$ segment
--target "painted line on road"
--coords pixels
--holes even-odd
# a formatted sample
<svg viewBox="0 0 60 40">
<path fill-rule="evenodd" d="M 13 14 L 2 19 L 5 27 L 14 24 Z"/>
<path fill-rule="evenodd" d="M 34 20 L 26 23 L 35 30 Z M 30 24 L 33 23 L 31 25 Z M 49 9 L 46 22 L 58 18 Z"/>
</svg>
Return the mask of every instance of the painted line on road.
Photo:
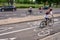
<svg viewBox="0 0 60 40">
<path fill-rule="evenodd" d="M 15 40 L 17 38 L 15 37 L 13 38 L 8 38 L 11 40 Z"/>
<path fill-rule="evenodd" d="M 18 14 L 14 14 L 12 15 L 16 15 Z"/>
<path fill-rule="evenodd" d="M 9 32 L 0 34 L 0 36 L 6 35 L 9 34 L 19 32 L 29 30 L 37 27 L 30 27 L 32 28 L 27 28 L 19 30 Z"/>
<path fill-rule="evenodd" d="M 59 19 L 54 19 L 54 21 L 59 21 Z"/>
<path fill-rule="evenodd" d="M 10 28 L 0 28 L 0 32 L 7 31 L 5 30 L 13 29 L 13 27 L 8 27 Z"/>
<path fill-rule="evenodd" d="M 27 28 L 19 30 L 8 32 L 0 34 L 0 36 L 1 36 L 13 33 L 24 31 L 29 30 L 37 27 L 29 27 L 31 28 Z M 53 24 L 59 23 L 60 23 L 60 22 L 57 22 Z"/>
<path fill-rule="evenodd" d="M 55 21 L 54 25 L 58 23 L 60 23 L 60 21 L 56 22 Z"/>
<path fill-rule="evenodd" d="M 1 40 L 15 40 L 17 38 L 15 37 L 13 38 L 8 38 L 0 39 Z"/>
</svg>

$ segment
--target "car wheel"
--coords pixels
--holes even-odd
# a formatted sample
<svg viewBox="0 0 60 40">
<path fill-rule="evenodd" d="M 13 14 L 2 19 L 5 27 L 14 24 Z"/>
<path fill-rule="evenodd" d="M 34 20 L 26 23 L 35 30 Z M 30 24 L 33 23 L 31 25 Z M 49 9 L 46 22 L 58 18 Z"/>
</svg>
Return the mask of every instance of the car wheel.
<svg viewBox="0 0 60 40">
<path fill-rule="evenodd" d="M 15 9 L 12 10 L 15 11 Z"/>
<path fill-rule="evenodd" d="M 4 9 L 2 9 L 2 12 L 4 12 Z"/>
</svg>

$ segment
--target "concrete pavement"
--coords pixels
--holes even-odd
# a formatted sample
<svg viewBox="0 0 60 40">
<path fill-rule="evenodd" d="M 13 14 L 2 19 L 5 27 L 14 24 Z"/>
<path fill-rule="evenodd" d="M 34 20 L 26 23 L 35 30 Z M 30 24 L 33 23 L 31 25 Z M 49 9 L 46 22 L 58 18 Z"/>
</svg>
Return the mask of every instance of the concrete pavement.
<svg viewBox="0 0 60 40">
<path fill-rule="evenodd" d="M 28 16 L 21 18 L 10 18 L 2 20 L 0 20 L 0 25 L 8 24 L 21 22 L 32 21 L 37 20 L 44 19 L 44 15 L 40 15 L 38 16 Z M 54 14 L 54 17 L 59 17 L 60 15 L 60 14 Z"/>
<path fill-rule="evenodd" d="M 39 40 L 60 40 L 60 32 L 59 32 L 55 34 L 44 38 Z"/>
<path fill-rule="evenodd" d="M 38 21 L 32 21 L 32 22 L 16 23 L 16 24 L 2 25 L 2 26 L 0 26 L 0 29 L 2 27 L 4 28 L 4 27 L 7 27 L 10 28 L 10 27 L 13 27 L 12 29 L 8 29 L 8 30 L 2 32 L 0 32 L 0 40 L 7 40 L 6 38 L 8 38 L 10 40 L 10 38 L 16 38 L 15 40 L 35 40 L 42 37 L 39 37 L 37 34 L 38 32 L 35 32 L 34 29 L 29 29 L 27 30 L 26 28 L 37 27 L 38 26 L 41 20 L 38 20 Z M 60 26 L 59 26 L 60 24 L 57 23 L 57 24 L 54 24 L 54 27 L 53 27 L 53 32 L 59 32 L 60 29 Z M 59 20 L 58 22 L 60 21 L 60 17 L 57 18 Z M 22 30 L 22 31 L 18 31 L 18 30 Z M 58 25 L 57 24 L 58 24 Z M 32 26 L 31 26 L 32 25 Z M 26 30 L 25 29 L 26 29 Z M 25 31 L 24 30 L 25 30 Z M 2 35 L 2 36 L 1 36 Z"/>
</svg>

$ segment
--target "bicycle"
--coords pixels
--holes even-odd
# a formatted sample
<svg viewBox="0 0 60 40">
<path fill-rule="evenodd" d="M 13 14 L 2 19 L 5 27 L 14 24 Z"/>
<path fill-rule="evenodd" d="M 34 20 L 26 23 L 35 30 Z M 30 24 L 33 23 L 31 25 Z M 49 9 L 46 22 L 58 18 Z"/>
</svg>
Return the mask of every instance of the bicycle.
<svg viewBox="0 0 60 40">
<path fill-rule="evenodd" d="M 38 27 L 36 27 L 36 29 L 35 27 L 33 31 L 37 34 L 34 35 L 34 37 L 38 37 L 35 39 L 38 40 L 50 35 L 51 33 L 52 31 L 53 33 L 53 29 L 49 27 L 46 27 L 42 29 Z"/>
<path fill-rule="evenodd" d="M 51 26 L 55 23 L 54 22 L 53 18 L 52 18 L 48 20 L 48 22 L 46 22 L 46 20 L 41 21 L 40 25 L 38 27 L 34 28 L 34 31 L 38 34 L 36 35 L 40 38 L 38 38 L 39 40 L 42 36 L 42 38 L 46 36 L 50 35 L 53 30 L 51 27 L 49 27 L 45 27 L 48 25 L 49 26 L 49 24 L 51 24 L 52 22 L 52 25 Z M 47 25 L 46 24 L 47 23 L 49 23 Z M 42 25 L 42 26 L 41 27 L 41 25 Z"/>
<path fill-rule="evenodd" d="M 52 18 L 54 17 L 50 18 L 46 21 L 46 19 L 41 22 L 39 28 L 43 28 L 47 26 L 52 26 L 54 23 L 54 19 Z"/>
<path fill-rule="evenodd" d="M 24 13 L 26 13 L 26 16 L 31 15 L 32 15 L 33 11 L 32 10 L 28 10 Z"/>
<path fill-rule="evenodd" d="M 32 14 L 32 10 L 28 10 L 29 14 L 31 15 Z"/>
</svg>

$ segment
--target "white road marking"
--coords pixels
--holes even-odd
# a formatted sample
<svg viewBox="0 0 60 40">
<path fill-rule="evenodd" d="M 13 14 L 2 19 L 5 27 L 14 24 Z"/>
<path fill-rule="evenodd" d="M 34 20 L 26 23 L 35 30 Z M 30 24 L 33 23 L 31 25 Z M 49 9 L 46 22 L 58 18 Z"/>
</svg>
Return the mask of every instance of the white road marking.
<svg viewBox="0 0 60 40">
<path fill-rule="evenodd" d="M 54 24 L 60 23 L 60 21 L 56 22 Z"/>
<path fill-rule="evenodd" d="M 8 19 L 12 19 L 10 16 Z"/>
<path fill-rule="evenodd" d="M 5 15 L 8 16 L 10 15 Z"/>
<path fill-rule="evenodd" d="M 0 34 L 0 36 L 1 36 L 13 33 L 24 31 L 29 30 L 37 27 L 35 26 L 36 27 L 27 28 L 19 30 L 8 32 Z M 57 22 L 54 24 L 59 23 L 60 23 L 60 22 Z"/>
<path fill-rule="evenodd" d="M 10 28 L 0 28 L 0 32 L 7 31 L 5 30 L 13 29 L 13 27 L 8 27 Z"/>
<path fill-rule="evenodd" d="M 38 36 L 42 37 L 43 36 L 49 35 L 51 30 L 52 32 L 53 30 L 48 28 L 44 28 L 43 30 L 38 33 Z"/>
<path fill-rule="evenodd" d="M 32 28 L 27 28 L 19 30 L 8 32 L 0 34 L 0 36 L 1 36 L 13 33 L 19 32 L 32 29 L 36 27 L 30 27 Z"/>
<path fill-rule="evenodd" d="M 38 35 L 39 37 L 46 36 L 50 34 L 50 31 L 45 31 L 47 32 L 42 31 L 41 34 L 39 31 Z"/>
<path fill-rule="evenodd" d="M 12 15 L 16 15 L 18 14 L 14 14 Z"/>
<path fill-rule="evenodd" d="M 13 27 L 9 27 L 8 29 L 13 29 Z"/>
<path fill-rule="evenodd" d="M 15 38 L 8 38 L 11 40 L 15 40 L 17 38 L 13 37 Z"/>
<path fill-rule="evenodd" d="M 30 24 L 29 21 L 27 24 L 31 25 Z"/>
<path fill-rule="evenodd" d="M 1 40 L 15 40 L 16 38 L 15 36 L 14 38 L 10 38 L 0 39 Z"/>
<path fill-rule="evenodd" d="M 59 19 L 54 19 L 54 21 L 59 21 Z"/>
<path fill-rule="evenodd" d="M 9 40 L 7 38 L 5 39 L 0 39 L 1 40 Z"/>
</svg>

